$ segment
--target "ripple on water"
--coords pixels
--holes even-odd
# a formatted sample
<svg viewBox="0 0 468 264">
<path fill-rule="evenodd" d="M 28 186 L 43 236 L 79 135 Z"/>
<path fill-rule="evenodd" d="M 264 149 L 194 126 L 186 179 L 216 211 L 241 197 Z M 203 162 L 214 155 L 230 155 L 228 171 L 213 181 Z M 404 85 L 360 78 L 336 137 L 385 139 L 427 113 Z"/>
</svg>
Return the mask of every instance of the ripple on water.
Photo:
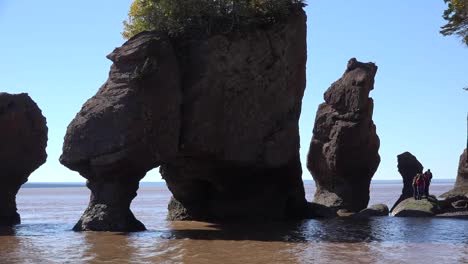
<svg viewBox="0 0 468 264">
<path fill-rule="evenodd" d="M 137 262 L 142 263 L 217 263 L 221 260 L 225 263 L 311 263 L 350 263 L 350 261 L 362 263 L 399 263 L 409 261 L 436 260 L 442 263 L 462 263 L 468 261 L 468 221 L 451 219 L 407 218 L 382 217 L 366 220 L 337 219 L 321 220 L 310 220 L 292 223 L 247 225 L 215 225 L 197 222 L 183 222 L 173 223 L 160 230 L 154 230 L 138 233 L 73 232 L 70 225 L 62 224 L 30 224 L 20 225 L 15 228 L 0 230 L 0 252 L 4 263 L 117 263 Z"/>
</svg>

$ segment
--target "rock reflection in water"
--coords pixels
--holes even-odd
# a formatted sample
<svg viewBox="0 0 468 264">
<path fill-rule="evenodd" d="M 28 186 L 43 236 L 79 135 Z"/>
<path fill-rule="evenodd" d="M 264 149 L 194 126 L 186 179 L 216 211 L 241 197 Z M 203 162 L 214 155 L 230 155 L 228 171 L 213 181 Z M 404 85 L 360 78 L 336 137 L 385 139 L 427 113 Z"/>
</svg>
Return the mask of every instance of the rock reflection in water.
<svg viewBox="0 0 468 264">
<path fill-rule="evenodd" d="M 230 263 L 386 263 L 468 263 L 468 221 L 456 219 L 408 218 L 383 217 L 371 219 L 318 219 L 286 223 L 216 225 L 202 222 L 165 222 L 167 203 L 171 195 L 164 187 L 141 188 L 132 209 L 138 218 L 147 223 L 148 231 L 130 234 L 122 233 L 79 233 L 71 231 L 73 224 L 80 216 L 85 207 L 89 193 L 86 188 L 54 189 L 24 189 L 18 197 L 19 207 L 25 223 L 11 229 L 0 229 L 0 263 L 148 263 L 202 263 L 207 264 Z M 374 199 L 371 203 L 391 201 L 398 199 L 402 185 L 382 184 L 373 186 L 380 200 Z M 433 188 L 441 193 L 451 188 L 453 184 L 443 185 L 436 183 Z M 306 186 L 310 196 L 314 190 L 310 186 Z"/>
</svg>

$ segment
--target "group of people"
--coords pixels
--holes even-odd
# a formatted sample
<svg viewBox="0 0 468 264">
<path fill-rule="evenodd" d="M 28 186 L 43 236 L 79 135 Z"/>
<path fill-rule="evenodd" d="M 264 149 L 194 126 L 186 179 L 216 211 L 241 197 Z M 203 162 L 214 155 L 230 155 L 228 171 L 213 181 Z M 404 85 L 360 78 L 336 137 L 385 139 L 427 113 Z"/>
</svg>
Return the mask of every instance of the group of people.
<svg viewBox="0 0 468 264">
<path fill-rule="evenodd" d="M 412 185 L 413 187 L 413 196 L 415 200 L 420 200 L 424 196 L 427 198 L 429 195 L 429 188 L 432 178 L 432 174 L 430 170 L 431 169 L 428 170 L 422 174 L 418 173 L 414 176 Z"/>
</svg>

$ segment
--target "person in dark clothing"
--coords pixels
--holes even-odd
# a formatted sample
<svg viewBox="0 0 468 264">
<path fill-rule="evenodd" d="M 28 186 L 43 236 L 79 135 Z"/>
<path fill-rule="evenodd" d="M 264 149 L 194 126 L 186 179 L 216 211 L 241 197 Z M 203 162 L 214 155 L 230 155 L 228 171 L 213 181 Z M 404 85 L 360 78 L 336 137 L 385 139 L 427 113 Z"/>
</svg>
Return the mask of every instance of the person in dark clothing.
<svg viewBox="0 0 468 264">
<path fill-rule="evenodd" d="M 418 173 L 413 179 L 413 184 L 412 182 L 413 190 L 413 196 L 415 200 L 420 200 L 425 191 L 425 186 L 424 179 L 422 174 Z"/>
<path fill-rule="evenodd" d="M 432 178 L 432 174 L 429 168 L 425 173 L 424 171 L 423 177 L 425 185 L 424 195 L 427 197 L 429 196 L 429 188 Z"/>
<path fill-rule="evenodd" d="M 423 176 L 423 175 L 418 173 L 416 181 L 417 191 L 417 200 L 421 200 L 422 197 L 425 192 L 425 182 Z"/>
</svg>

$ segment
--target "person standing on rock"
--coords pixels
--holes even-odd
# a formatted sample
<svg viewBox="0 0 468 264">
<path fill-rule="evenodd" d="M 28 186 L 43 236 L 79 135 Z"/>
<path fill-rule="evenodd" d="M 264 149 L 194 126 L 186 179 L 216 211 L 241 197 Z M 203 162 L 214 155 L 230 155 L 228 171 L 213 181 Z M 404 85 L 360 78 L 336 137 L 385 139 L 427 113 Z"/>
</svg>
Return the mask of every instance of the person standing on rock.
<svg viewBox="0 0 468 264">
<path fill-rule="evenodd" d="M 413 178 L 413 196 L 415 200 L 420 200 L 424 191 L 424 186 L 425 188 L 423 176 L 419 173 Z"/>
<path fill-rule="evenodd" d="M 416 201 L 417 199 L 417 186 L 416 182 L 418 178 L 419 174 L 420 173 L 416 174 L 413 178 L 412 184 L 413 190 L 413 197 Z"/>
<path fill-rule="evenodd" d="M 425 189 L 424 194 L 427 198 L 429 195 L 429 188 L 432 178 L 432 174 L 429 168 L 425 173 L 424 171 L 423 177 L 425 185 Z"/>
<path fill-rule="evenodd" d="M 416 181 L 417 189 L 417 200 L 421 200 L 422 197 L 425 192 L 425 182 L 422 174 L 418 173 Z"/>
</svg>

